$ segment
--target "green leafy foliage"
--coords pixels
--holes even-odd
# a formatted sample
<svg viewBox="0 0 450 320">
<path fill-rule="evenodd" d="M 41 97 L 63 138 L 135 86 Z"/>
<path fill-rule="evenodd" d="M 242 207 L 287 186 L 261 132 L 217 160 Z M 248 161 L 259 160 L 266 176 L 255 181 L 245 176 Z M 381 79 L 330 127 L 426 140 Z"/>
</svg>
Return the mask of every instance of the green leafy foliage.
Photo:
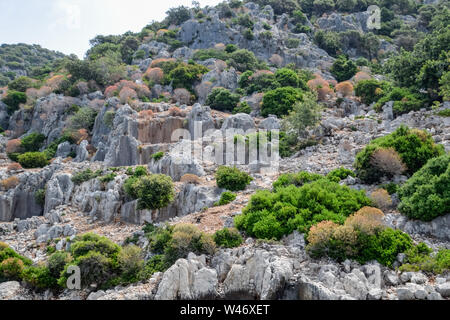
<svg viewBox="0 0 450 320">
<path fill-rule="evenodd" d="M 236 94 L 231 93 L 228 89 L 222 88 L 214 88 L 208 97 L 206 102 L 211 108 L 222 111 L 232 111 L 236 107 L 239 102 L 240 96 Z"/>
<path fill-rule="evenodd" d="M 275 192 L 263 191 L 258 191 L 252 197 L 248 206 L 243 210 L 243 214 L 235 218 L 235 224 L 239 230 L 245 231 L 248 235 L 263 239 L 278 239 L 297 230 L 301 233 L 307 233 L 312 225 L 324 220 L 328 220 L 343 224 L 346 217 L 363 207 L 372 203 L 366 196 L 363 191 L 356 191 L 325 179 L 319 179 L 315 176 L 302 175 L 301 177 L 286 176 L 276 184 Z M 293 180 L 297 183 L 306 182 L 299 188 L 293 185 L 282 187 L 283 184 L 287 184 Z M 309 183 L 305 183 L 309 180 L 316 180 Z"/>
<path fill-rule="evenodd" d="M 405 126 L 401 126 L 393 133 L 383 137 L 373 140 L 367 147 L 357 154 L 354 166 L 358 177 L 366 183 L 373 183 L 378 181 L 385 173 L 371 164 L 372 155 L 377 150 L 381 148 L 393 148 L 399 155 L 402 161 L 406 165 L 408 174 L 413 174 L 426 164 L 429 159 L 442 155 L 444 152 L 442 146 L 435 144 L 430 134 L 426 132 L 409 128 Z"/>
<path fill-rule="evenodd" d="M 244 49 L 240 49 L 235 51 L 230 54 L 229 65 L 233 67 L 237 70 L 241 72 L 244 72 L 248 70 L 254 71 L 258 65 L 258 61 L 255 56 L 254 53 L 248 50 Z"/>
<path fill-rule="evenodd" d="M 79 185 L 83 183 L 96 178 L 102 175 L 103 171 L 99 170 L 99 171 L 94 172 L 90 169 L 86 169 L 86 170 L 80 172 L 73 175 L 72 179 L 71 179 L 74 184 Z"/>
<path fill-rule="evenodd" d="M 172 179 L 168 176 L 160 174 L 154 174 L 148 175 L 147 171 L 143 172 L 140 170 L 136 169 L 134 175 L 126 180 L 123 186 L 125 193 L 134 199 L 138 199 L 138 208 L 141 210 L 145 209 L 154 210 L 163 208 L 169 205 L 175 199 L 175 193 Z"/>
<path fill-rule="evenodd" d="M 233 228 L 225 228 L 223 229 L 218 231 L 214 234 L 213 239 L 217 246 L 227 248 L 233 248 L 238 247 L 243 243 L 243 239 L 241 235 L 237 229 Z"/>
<path fill-rule="evenodd" d="M 350 79 L 356 74 L 358 69 L 357 68 L 356 64 L 351 60 L 349 60 L 347 56 L 342 55 L 341 54 L 333 64 L 331 70 L 331 72 L 338 82 L 342 82 Z"/>
<path fill-rule="evenodd" d="M 49 162 L 48 162 L 46 154 L 42 152 L 28 152 L 18 156 L 18 162 L 20 163 L 22 167 L 29 169 L 34 168 L 42 168 L 48 165 Z"/>
<path fill-rule="evenodd" d="M 361 101 L 367 105 L 377 102 L 391 89 L 391 85 L 385 81 L 380 81 L 373 79 L 368 80 L 363 80 L 357 83 L 355 87 L 355 92 L 356 96 L 361 97 Z"/>
<path fill-rule="evenodd" d="M 398 194 L 401 201 L 399 208 L 400 212 L 413 219 L 417 219 L 425 221 L 430 221 L 438 217 L 449 213 L 448 210 L 450 207 L 450 155 L 448 154 L 430 160 L 418 171 L 398 190 Z"/>
<path fill-rule="evenodd" d="M 26 94 L 22 92 L 12 91 L 8 91 L 7 95 L 2 100 L 8 107 L 8 113 L 11 114 L 18 110 L 20 104 L 26 103 L 27 99 L 27 98 Z"/>
<path fill-rule="evenodd" d="M 226 189 L 230 191 L 238 191 L 245 190 L 246 186 L 254 179 L 250 175 L 236 168 L 232 167 L 220 166 L 216 173 L 216 179 L 218 187 Z"/>
<path fill-rule="evenodd" d="M 234 201 L 236 199 L 237 195 L 231 192 L 227 191 L 223 193 L 222 193 L 221 197 L 218 203 L 216 203 L 217 206 L 221 206 L 226 205 Z"/>
<path fill-rule="evenodd" d="M 269 91 L 264 94 L 261 112 L 263 116 L 267 116 L 272 114 L 280 117 L 288 114 L 292 110 L 295 103 L 303 100 L 303 95 L 301 90 L 290 87 L 283 87 L 273 90 Z"/>
<path fill-rule="evenodd" d="M 21 142 L 21 148 L 23 152 L 37 152 L 42 147 L 44 142 L 46 139 L 45 135 L 37 133 L 32 133 L 22 139 Z"/>
</svg>

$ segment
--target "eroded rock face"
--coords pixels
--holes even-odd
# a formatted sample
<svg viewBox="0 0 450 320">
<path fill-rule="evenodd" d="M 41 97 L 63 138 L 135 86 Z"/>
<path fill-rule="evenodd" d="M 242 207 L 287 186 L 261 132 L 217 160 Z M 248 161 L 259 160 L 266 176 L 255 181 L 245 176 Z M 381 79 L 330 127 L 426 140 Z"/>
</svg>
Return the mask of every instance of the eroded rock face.
<svg viewBox="0 0 450 320">
<path fill-rule="evenodd" d="M 397 214 L 386 214 L 385 219 L 387 225 L 393 228 L 399 229 L 410 234 L 415 235 L 429 236 L 437 238 L 443 240 L 450 240 L 450 214 L 443 216 L 437 218 L 430 222 L 426 222 L 417 220 L 412 220 L 405 216 Z"/>
<path fill-rule="evenodd" d="M 35 192 L 45 187 L 47 181 L 51 178 L 53 174 L 61 165 L 59 161 L 54 161 L 51 165 L 46 167 L 40 171 L 36 172 L 24 172 L 18 175 L 19 183 L 15 188 L 1 194 L 0 195 L 0 221 L 11 221 L 17 218 L 22 219 L 26 219 L 35 216 L 39 216 L 43 214 L 43 207 L 36 202 Z"/>
<path fill-rule="evenodd" d="M 71 179 L 72 175 L 65 173 L 61 173 L 53 176 L 48 182 L 46 186 L 45 202 L 44 211 L 44 215 L 49 213 L 52 210 L 58 206 L 64 204 L 69 203 L 74 187 L 74 185 Z"/>
<path fill-rule="evenodd" d="M 190 254 L 188 258 L 179 260 L 170 268 L 165 272 L 157 291 L 155 298 L 155 300 L 190 300 L 213 299 L 217 297 L 217 287 L 218 283 L 216 270 L 207 267 L 205 256 L 198 257 L 192 254 Z"/>
</svg>

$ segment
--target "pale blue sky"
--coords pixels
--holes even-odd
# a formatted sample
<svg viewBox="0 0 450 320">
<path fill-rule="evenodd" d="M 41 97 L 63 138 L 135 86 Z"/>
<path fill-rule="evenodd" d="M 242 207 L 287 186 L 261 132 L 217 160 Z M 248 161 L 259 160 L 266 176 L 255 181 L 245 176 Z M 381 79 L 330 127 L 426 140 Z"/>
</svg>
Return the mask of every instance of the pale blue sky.
<svg viewBox="0 0 450 320">
<path fill-rule="evenodd" d="M 192 7 L 192 0 L 0 0 L 0 44 L 5 43 L 11 44 L 16 43 L 39 44 L 43 47 L 68 54 L 76 53 L 81 59 L 89 47 L 89 40 L 98 35 L 121 34 L 127 31 L 137 32 L 153 20 L 161 21 L 165 17 L 165 13 L 169 8 L 183 5 Z M 219 4 L 223 0 L 198 0 L 202 6 Z"/>
</svg>

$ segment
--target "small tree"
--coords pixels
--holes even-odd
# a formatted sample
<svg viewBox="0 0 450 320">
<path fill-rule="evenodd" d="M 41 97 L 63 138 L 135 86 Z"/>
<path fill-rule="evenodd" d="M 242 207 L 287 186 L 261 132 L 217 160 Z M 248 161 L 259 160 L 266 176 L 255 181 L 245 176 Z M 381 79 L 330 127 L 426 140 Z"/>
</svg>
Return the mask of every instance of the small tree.
<svg viewBox="0 0 450 320">
<path fill-rule="evenodd" d="M 286 131 L 292 131 L 296 132 L 299 136 L 303 136 L 307 128 L 316 126 L 320 122 L 321 116 L 321 107 L 317 102 L 317 98 L 315 94 L 309 92 L 304 94 L 303 101 L 295 104 L 292 111 L 283 119 L 283 126 Z"/>
<path fill-rule="evenodd" d="M 344 55 L 340 55 L 336 61 L 334 63 L 331 69 L 331 72 L 335 77 L 338 82 L 342 82 L 351 78 L 356 74 L 358 70 L 356 64 L 352 61 L 348 59 L 349 58 Z"/>
</svg>

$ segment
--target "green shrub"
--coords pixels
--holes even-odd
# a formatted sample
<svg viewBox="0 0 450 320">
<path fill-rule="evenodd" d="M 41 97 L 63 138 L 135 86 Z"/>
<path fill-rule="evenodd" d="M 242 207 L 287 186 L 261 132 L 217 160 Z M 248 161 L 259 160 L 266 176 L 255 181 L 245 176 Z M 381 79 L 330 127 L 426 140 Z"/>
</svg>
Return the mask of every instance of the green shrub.
<svg viewBox="0 0 450 320">
<path fill-rule="evenodd" d="M 12 81 L 8 84 L 8 89 L 11 90 L 21 92 L 26 92 L 27 89 L 33 87 L 33 83 L 32 79 L 28 77 L 22 76 L 23 77 L 19 77 Z"/>
<path fill-rule="evenodd" d="M 20 104 L 26 103 L 27 99 L 27 98 L 26 94 L 22 92 L 12 91 L 8 91 L 7 95 L 2 100 L 8 107 L 8 114 L 11 114 L 18 110 Z"/>
<path fill-rule="evenodd" d="M 201 232 L 196 226 L 188 224 L 179 224 L 174 227 L 171 240 L 169 241 L 165 250 L 165 260 L 171 265 L 181 258 L 186 258 L 189 253 L 194 253 L 198 255 L 205 254 L 210 255 L 214 254 L 216 247 L 214 242 L 211 236 Z"/>
<path fill-rule="evenodd" d="M 239 102 L 240 96 L 236 94 L 231 93 L 228 89 L 222 88 L 214 88 L 208 97 L 206 103 L 213 109 L 221 111 L 232 111 L 236 107 Z"/>
<path fill-rule="evenodd" d="M 391 86 L 388 82 L 384 81 L 380 81 L 373 79 L 368 80 L 363 80 L 357 83 L 355 87 L 355 95 L 361 98 L 361 101 L 367 105 L 370 105 L 375 102 L 378 102 L 385 94 L 391 90 Z"/>
<path fill-rule="evenodd" d="M 152 175 L 147 175 L 139 177 L 131 177 L 126 180 L 123 188 L 128 195 L 134 199 L 138 199 L 138 206 L 139 210 L 147 209 L 150 210 L 155 210 L 163 208 L 169 205 L 175 199 L 175 193 L 172 179 L 168 176 L 160 174 L 154 174 Z"/>
<path fill-rule="evenodd" d="M 145 266 L 145 272 L 148 278 L 155 273 L 160 272 L 164 272 L 170 267 L 165 260 L 165 259 L 164 255 L 155 255 L 149 260 L 148 261 Z"/>
<path fill-rule="evenodd" d="M 27 268 L 23 271 L 23 280 L 33 287 L 39 289 L 50 289 L 57 288 L 57 280 L 59 276 L 55 278 L 51 273 L 48 267 L 43 265 L 39 266 L 34 266 Z"/>
<path fill-rule="evenodd" d="M 290 38 L 289 40 L 288 38 L 286 45 L 289 49 L 298 48 L 298 47 L 300 44 L 300 40 L 295 38 Z"/>
<path fill-rule="evenodd" d="M 437 113 L 438 116 L 445 117 L 450 117 L 450 109 L 446 109 L 442 110 L 438 112 Z"/>
<path fill-rule="evenodd" d="M 293 185 L 297 187 L 300 187 L 307 183 L 308 183 L 322 179 L 323 179 L 323 175 L 311 173 L 304 171 L 296 173 L 290 173 L 281 175 L 273 184 L 274 191 L 280 188 L 284 188 L 288 186 Z"/>
<path fill-rule="evenodd" d="M 65 265 L 71 262 L 72 262 L 72 256 L 67 252 L 66 252 L 59 251 L 52 254 L 49 259 L 47 265 L 51 276 L 56 279 L 59 279 L 63 270 L 64 270 Z"/>
<path fill-rule="evenodd" d="M 295 103 L 299 101 L 302 101 L 303 97 L 301 90 L 290 87 L 283 87 L 273 90 L 269 91 L 264 94 L 263 101 L 261 111 L 262 115 L 266 117 L 271 114 L 276 115 L 279 117 L 286 115 L 292 110 Z"/>
<path fill-rule="evenodd" d="M 367 147 L 357 154 L 354 166 L 358 177 L 366 183 L 373 183 L 378 181 L 385 173 L 371 164 L 372 156 L 377 149 L 384 148 L 392 148 L 396 151 L 407 168 L 407 173 L 412 174 L 420 169 L 430 159 L 445 154 L 442 146 L 435 144 L 430 134 L 425 131 L 415 129 L 411 129 L 405 126 L 401 126 L 394 132 L 386 136 L 378 138 L 372 141 Z"/>
<path fill-rule="evenodd" d="M 31 134 L 25 137 L 21 140 L 21 146 L 22 152 L 26 153 L 27 152 L 35 152 L 39 151 L 43 144 L 46 139 L 45 135 L 36 133 L 31 133 Z"/>
<path fill-rule="evenodd" d="M 86 129 L 90 131 L 93 128 L 97 114 L 97 112 L 93 109 L 89 107 L 81 107 L 70 119 L 72 128 L 77 130 L 80 129 Z"/>
<path fill-rule="evenodd" d="M 142 255 L 142 249 L 134 245 L 128 245 L 123 248 L 120 252 L 118 256 L 118 262 L 119 268 L 121 272 L 121 279 L 126 283 L 131 283 L 136 282 L 140 280 L 139 278 L 144 268 L 144 261 Z"/>
<path fill-rule="evenodd" d="M 77 236 L 72 244 L 70 249 L 72 256 L 76 259 L 89 253 L 90 252 L 95 252 L 100 253 L 114 260 L 116 260 L 121 248 L 116 244 L 107 238 L 106 237 L 102 237 L 96 234 L 91 233 L 87 233 L 80 236 Z"/>
<path fill-rule="evenodd" d="M 364 191 L 356 191 L 325 179 L 321 179 L 305 184 L 299 188 L 292 185 L 276 188 L 274 192 L 265 191 L 258 191 L 252 197 L 248 206 L 243 210 L 243 214 L 235 218 L 235 224 L 239 230 L 245 231 L 248 235 L 263 239 L 281 239 L 282 236 L 290 234 L 296 229 L 301 233 L 307 233 L 312 225 L 324 220 L 328 220 L 342 224 L 346 217 L 363 207 L 371 204 L 370 200 L 365 196 Z M 306 177 L 314 179 L 316 177 Z"/>
<path fill-rule="evenodd" d="M 251 114 L 252 110 L 252 109 L 247 102 L 243 101 L 245 102 L 238 103 L 240 104 L 234 108 L 233 113 L 234 114 L 242 113 Z"/>
<path fill-rule="evenodd" d="M 230 191 L 238 191 L 245 190 L 246 186 L 250 184 L 253 179 L 251 176 L 246 173 L 239 170 L 240 169 L 230 167 L 220 166 L 216 173 L 216 179 L 218 187 L 226 189 Z"/>
<path fill-rule="evenodd" d="M 233 67 L 237 70 L 241 72 L 246 72 L 244 71 L 250 70 L 254 71 L 256 69 L 258 62 L 253 52 L 250 51 L 245 49 L 241 49 L 235 51 L 230 54 L 229 65 Z"/>
<path fill-rule="evenodd" d="M 340 181 L 345 179 L 349 176 L 355 177 L 357 175 L 351 170 L 343 168 L 339 168 L 332 171 L 327 175 L 327 179 L 328 179 L 335 182 L 340 182 Z"/>
<path fill-rule="evenodd" d="M 215 242 L 217 246 L 227 248 L 233 248 L 238 247 L 243 243 L 243 239 L 241 235 L 237 229 L 231 228 L 233 229 L 225 228 L 221 230 L 220 230 L 215 233 L 213 237 Z"/>
<path fill-rule="evenodd" d="M 394 230 L 383 226 L 382 219 L 383 215 L 381 211 L 376 212 L 377 209 L 364 208 L 348 218 L 342 227 L 329 221 L 324 221 L 311 228 L 308 238 L 307 252 L 314 257 L 328 256 L 336 260 L 341 262 L 347 259 L 353 259 L 362 264 L 375 260 L 389 267 L 395 262 L 399 253 L 403 253 L 411 248 L 413 243 L 409 235 L 399 230 Z"/>
<path fill-rule="evenodd" d="M 114 265 L 114 261 L 112 259 L 105 256 L 100 253 L 92 251 L 85 255 L 80 257 L 75 260 L 74 264 L 80 268 L 81 278 L 81 285 L 84 287 L 88 287 L 93 284 L 95 284 L 100 288 L 105 288 L 112 279 L 116 277 Z M 63 287 L 66 285 L 68 277 L 67 268 L 71 265 L 69 264 L 62 273 L 62 275 L 58 281 L 58 284 Z"/>
<path fill-rule="evenodd" d="M 219 59 L 225 61 L 228 59 L 228 52 L 226 51 L 214 49 L 198 49 L 194 54 L 192 59 L 200 61 L 204 61 L 210 59 Z"/>
<path fill-rule="evenodd" d="M 79 185 L 92 179 L 94 179 L 98 177 L 102 174 L 102 171 L 101 170 L 94 172 L 90 169 L 88 169 L 81 172 L 75 174 L 72 178 L 71 181 L 77 185 Z"/>
<path fill-rule="evenodd" d="M 161 160 L 164 156 L 164 152 L 158 152 L 152 155 L 152 159 L 155 159 L 153 160 L 157 161 Z"/>
<path fill-rule="evenodd" d="M 326 31 L 320 30 L 319 31 L 315 33 L 315 40 L 320 48 L 324 50 L 331 55 L 334 56 L 340 52 L 342 50 L 340 38 L 338 33 L 330 31 Z"/>
<path fill-rule="evenodd" d="M 99 180 L 100 182 L 105 184 L 110 182 L 114 181 L 117 175 L 118 174 L 112 173 L 108 173 L 110 174 L 107 174 L 99 178 Z"/>
<path fill-rule="evenodd" d="M 24 265 L 23 261 L 18 258 L 14 257 L 12 257 L 2 261 L 0 264 L 0 279 L 6 279 L 12 281 L 16 280 L 20 280 L 22 278 L 22 274 L 24 269 Z"/>
<path fill-rule="evenodd" d="M 417 111 L 421 109 L 424 105 L 424 101 L 419 99 L 417 95 L 412 94 L 408 89 L 395 87 L 379 100 L 375 106 L 376 111 L 381 111 L 382 107 L 389 101 L 394 101 L 393 109 L 395 117 L 396 116 L 413 111 Z"/>
<path fill-rule="evenodd" d="M 357 72 L 357 67 L 355 63 L 347 57 L 343 55 L 340 55 L 333 65 L 332 64 L 331 72 L 338 82 L 342 82 L 351 79 Z"/>
<path fill-rule="evenodd" d="M 49 163 L 46 154 L 42 152 L 28 152 L 18 156 L 18 162 L 25 168 L 42 168 L 48 165 Z"/>
<path fill-rule="evenodd" d="M 299 87 L 300 81 L 300 79 L 297 73 L 293 70 L 286 68 L 279 68 L 275 73 L 275 78 L 281 87 L 292 87 L 296 88 Z"/>
<path fill-rule="evenodd" d="M 46 189 L 40 189 L 36 191 L 35 194 L 34 193 L 36 203 L 42 206 L 44 206 L 45 202 L 45 199 Z"/>
<path fill-rule="evenodd" d="M 450 153 L 440 157 L 429 160 L 427 164 L 418 171 L 399 189 L 398 194 L 401 201 L 399 208 L 400 212 L 413 219 L 417 219 L 425 221 L 430 221 L 438 217 L 449 213 L 450 203 Z"/>
<path fill-rule="evenodd" d="M 5 243 L 1 242 L 0 243 L 0 263 L 10 258 L 17 258 L 21 260 L 24 264 L 25 266 L 29 266 L 33 263 L 32 262 L 31 260 L 25 257 L 21 256 L 17 253 Z"/>
<path fill-rule="evenodd" d="M 226 205 L 234 201 L 236 199 L 237 195 L 231 192 L 227 191 L 223 193 L 222 194 L 220 200 L 218 203 L 216 203 L 217 206 L 221 206 Z"/>
<path fill-rule="evenodd" d="M 192 87 L 197 81 L 201 80 L 201 75 L 205 74 L 205 73 L 209 72 L 209 69 L 203 66 L 198 64 L 194 64 L 178 63 L 175 68 L 174 68 L 168 72 L 164 80 L 165 85 L 171 83 L 174 89 L 179 88 L 184 88 L 192 92 Z"/>
<path fill-rule="evenodd" d="M 414 272 L 423 271 L 428 273 L 439 274 L 443 274 L 446 272 L 450 271 L 450 249 L 441 249 L 435 254 L 433 254 L 433 250 L 431 249 L 423 243 L 421 243 L 416 246 L 414 246 L 405 252 L 406 256 L 405 262 L 400 268 L 401 272 L 405 272 L 409 271 Z"/>
</svg>

